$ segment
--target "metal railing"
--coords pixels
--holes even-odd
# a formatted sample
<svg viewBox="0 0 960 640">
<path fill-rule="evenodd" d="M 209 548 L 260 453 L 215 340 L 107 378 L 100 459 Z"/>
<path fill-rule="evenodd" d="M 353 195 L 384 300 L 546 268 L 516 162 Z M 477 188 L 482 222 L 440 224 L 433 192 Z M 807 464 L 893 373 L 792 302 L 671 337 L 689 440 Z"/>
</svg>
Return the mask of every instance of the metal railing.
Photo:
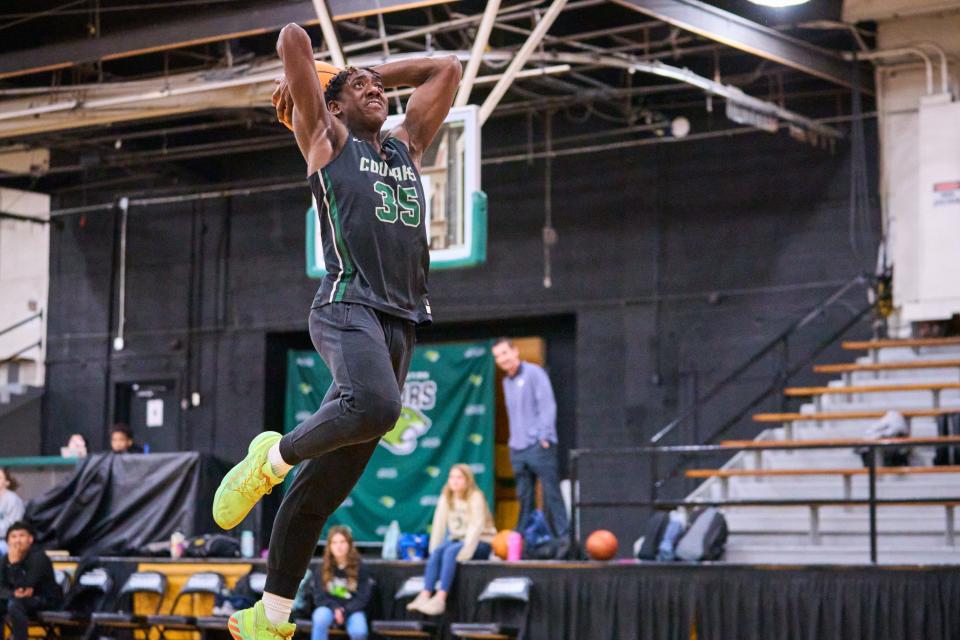
<svg viewBox="0 0 960 640">
<path fill-rule="evenodd" d="M 724 434 L 773 393 L 779 391 L 781 396 L 790 379 L 810 364 L 821 353 L 842 337 L 848 331 L 859 323 L 872 310 L 872 305 L 868 303 L 862 306 L 837 330 L 822 340 L 804 359 L 790 366 L 790 341 L 805 327 L 825 314 L 830 308 L 843 303 L 845 294 L 859 287 L 866 290 L 870 283 L 869 277 L 858 274 L 818 303 L 802 317 L 792 323 L 714 385 L 704 395 L 695 397 L 693 404 L 648 440 L 651 445 L 656 446 L 685 423 L 692 421 L 695 425 L 699 424 L 701 414 L 710 403 L 723 397 L 724 392 L 734 388 L 734 384 L 738 382 L 756 365 L 773 353 L 779 353 L 777 372 L 771 384 L 745 404 L 702 441 L 709 442 Z"/>
<path fill-rule="evenodd" d="M 40 310 L 26 318 L 16 322 L 10 325 L 3 329 L 0 329 L 0 336 L 4 335 L 9 332 L 32 321 L 43 317 L 43 310 Z"/>
<path fill-rule="evenodd" d="M 35 313 L 0 330 L 0 337 L 36 319 L 42 319 L 43 315 L 43 309 Z M 42 337 L 33 343 L 20 349 L 14 353 L 0 360 L 0 365 L 7 364 L 17 359 L 17 357 L 34 348 L 42 347 L 43 342 Z"/>
<path fill-rule="evenodd" d="M 960 446 L 960 441 L 941 438 L 917 438 L 905 443 L 902 439 L 866 441 L 853 445 L 849 442 L 833 444 L 820 442 L 790 444 L 772 441 L 767 446 L 760 442 L 734 446 L 708 445 L 654 446 L 610 449 L 572 449 L 569 455 L 571 483 L 573 487 L 571 508 L 572 524 L 570 528 L 571 544 L 575 544 L 578 537 L 581 510 L 585 508 L 602 508 L 643 507 L 658 510 L 671 510 L 679 508 L 771 506 L 782 507 L 863 506 L 869 506 L 869 551 L 871 563 L 877 563 L 877 507 L 887 505 L 943 505 L 947 512 L 945 536 L 949 544 L 955 544 L 954 509 L 960 505 L 960 485 L 954 497 L 921 497 L 882 499 L 877 497 L 877 450 L 893 448 L 910 448 L 924 446 Z M 755 451 L 775 450 L 786 451 L 805 449 L 849 449 L 854 447 L 867 449 L 866 462 L 868 481 L 868 498 L 847 497 L 834 499 L 814 498 L 774 499 L 728 499 L 661 500 L 658 496 L 658 458 L 671 455 L 700 456 L 732 453 L 746 450 Z M 621 500 L 581 500 L 579 486 L 579 462 L 583 457 L 600 455 L 649 457 L 650 472 L 649 499 Z"/>
</svg>

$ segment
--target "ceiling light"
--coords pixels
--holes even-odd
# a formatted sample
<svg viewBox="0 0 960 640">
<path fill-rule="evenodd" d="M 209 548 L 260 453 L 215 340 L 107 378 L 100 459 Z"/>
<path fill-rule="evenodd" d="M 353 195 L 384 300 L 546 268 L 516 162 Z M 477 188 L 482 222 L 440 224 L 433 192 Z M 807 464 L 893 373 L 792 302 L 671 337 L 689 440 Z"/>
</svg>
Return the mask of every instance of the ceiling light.
<svg viewBox="0 0 960 640">
<path fill-rule="evenodd" d="M 807 3 L 810 0 L 750 0 L 752 3 L 763 6 L 779 8 L 799 5 Z"/>
</svg>

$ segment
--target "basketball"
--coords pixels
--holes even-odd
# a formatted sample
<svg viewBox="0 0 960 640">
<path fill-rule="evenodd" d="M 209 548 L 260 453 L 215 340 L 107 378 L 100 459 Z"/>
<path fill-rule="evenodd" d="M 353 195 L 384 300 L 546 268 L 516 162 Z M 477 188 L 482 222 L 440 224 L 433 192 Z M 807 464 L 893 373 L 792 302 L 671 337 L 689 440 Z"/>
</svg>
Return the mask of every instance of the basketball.
<svg viewBox="0 0 960 640">
<path fill-rule="evenodd" d="M 324 91 L 335 76 L 340 73 L 340 69 L 328 63 L 321 61 L 314 61 L 315 66 L 318 78 Z M 288 129 L 292 130 L 293 128 L 292 123 L 285 120 L 280 120 Z"/>
<path fill-rule="evenodd" d="M 597 530 L 590 534 L 586 542 L 586 549 L 589 556 L 592 560 L 604 561 L 612 559 L 616 555 L 618 548 L 618 541 L 615 535 L 611 532 L 607 530 Z"/>
<path fill-rule="evenodd" d="M 315 68 L 322 87 L 325 91 L 330 82 L 336 75 L 340 73 L 341 69 L 328 63 L 321 61 L 315 61 Z"/>
<path fill-rule="evenodd" d="M 498 532 L 492 542 L 493 553 L 499 558 L 505 560 L 508 554 L 508 540 L 512 530 L 506 529 Z"/>
</svg>

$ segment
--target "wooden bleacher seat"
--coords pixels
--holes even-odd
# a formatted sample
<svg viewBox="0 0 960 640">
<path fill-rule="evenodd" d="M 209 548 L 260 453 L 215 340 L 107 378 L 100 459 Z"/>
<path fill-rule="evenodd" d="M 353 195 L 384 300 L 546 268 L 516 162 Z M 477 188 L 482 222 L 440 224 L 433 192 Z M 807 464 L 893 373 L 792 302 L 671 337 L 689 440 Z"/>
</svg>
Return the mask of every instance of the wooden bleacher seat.
<svg viewBox="0 0 960 640">
<path fill-rule="evenodd" d="M 867 475 L 870 470 L 860 467 L 849 468 L 816 469 L 690 469 L 685 472 L 686 477 L 702 479 L 715 477 L 722 478 L 745 477 L 755 478 L 768 477 L 829 475 L 847 476 Z M 960 473 L 960 466 L 946 466 L 908 467 L 877 467 L 875 472 L 879 475 L 911 475 L 953 473 Z"/>
<path fill-rule="evenodd" d="M 938 382 L 940 383 L 912 384 L 890 385 L 867 385 L 836 387 L 823 386 L 813 387 L 789 387 L 783 390 L 785 395 L 791 397 L 803 397 L 821 395 L 849 395 L 865 393 L 889 393 L 919 391 L 931 391 L 954 390 L 960 389 L 960 382 L 954 383 Z"/>
<path fill-rule="evenodd" d="M 945 338 L 924 338 L 902 339 L 892 339 L 865 341 L 846 341 L 842 343 L 842 347 L 847 350 L 876 350 L 890 348 L 911 348 L 932 347 L 960 345 L 960 337 L 947 337 Z"/>
<path fill-rule="evenodd" d="M 808 501 L 795 506 L 807 506 L 810 514 L 810 542 L 815 545 L 820 544 L 820 508 L 836 506 L 848 509 L 855 505 L 866 506 L 870 500 L 862 499 L 853 500 L 852 481 L 854 476 L 869 475 L 869 469 L 852 467 L 829 469 L 690 469 L 685 472 L 685 477 L 697 479 L 719 478 L 722 499 L 726 501 L 730 500 L 729 489 L 730 478 L 746 478 L 805 477 L 825 475 L 840 476 L 843 480 L 843 501 L 817 499 Z M 960 466 L 935 466 L 931 467 L 879 467 L 875 469 L 877 475 L 927 475 L 951 473 L 960 473 Z M 928 507 L 943 507 L 945 519 L 945 543 L 949 546 L 954 546 L 956 542 L 956 534 L 954 524 L 954 513 L 960 502 L 953 500 L 938 500 L 934 499 L 921 505 Z M 770 507 L 764 500 L 745 501 L 728 506 L 745 507 Z M 896 506 L 919 506 L 912 502 L 884 501 L 877 503 L 877 507 Z"/>
<path fill-rule="evenodd" d="M 941 393 L 945 390 L 960 390 L 960 383 L 946 382 L 937 382 L 935 383 L 910 384 L 861 385 L 802 387 L 789 387 L 784 389 L 784 395 L 788 397 L 812 397 L 818 411 L 822 411 L 823 396 L 830 395 L 847 395 L 879 393 L 889 393 L 926 391 L 932 393 L 932 408 L 940 408 Z"/>
<path fill-rule="evenodd" d="M 796 412 L 778 413 L 765 413 L 755 414 L 752 418 L 755 422 L 766 423 L 790 423 L 796 421 L 815 421 L 819 422 L 828 421 L 858 420 L 877 419 L 882 418 L 888 411 L 882 410 L 873 411 L 833 412 L 822 412 L 805 414 Z M 957 413 L 960 408 L 952 408 L 924 409 L 911 409 L 895 410 L 909 422 L 912 418 L 933 417 Z"/>
<path fill-rule="evenodd" d="M 939 437 L 917 438 L 851 439 L 847 438 L 833 439 L 820 439 L 786 440 L 777 441 L 763 440 L 740 441 L 734 440 L 722 441 L 720 446 L 736 449 L 762 449 L 781 448 L 785 449 L 808 448 L 817 448 L 825 445 L 830 446 L 836 446 L 840 445 L 852 447 L 859 447 L 871 444 L 912 444 L 918 442 L 923 442 L 925 446 L 933 446 L 937 444 L 943 444 L 960 443 L 960 436 L 937 436 Z"/>
<path fill-rule="evenodd" d="M 864 363 L 846 363 L 814 365 L 813 370 L 817 373 L 847 373 L 871 371 L 875 372 L 897 370 L 945 369 L 952 368 L 960 368 L 960 359 L 946 359 L 942 360 L 923 360 L 896 362 Z"/>
</svg>

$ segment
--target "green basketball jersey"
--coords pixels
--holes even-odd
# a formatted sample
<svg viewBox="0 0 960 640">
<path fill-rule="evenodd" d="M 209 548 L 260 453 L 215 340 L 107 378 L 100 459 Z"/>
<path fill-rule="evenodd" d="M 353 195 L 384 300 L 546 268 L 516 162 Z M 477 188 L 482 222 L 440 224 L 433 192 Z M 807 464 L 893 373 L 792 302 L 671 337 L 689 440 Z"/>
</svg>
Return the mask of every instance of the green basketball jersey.
<svg viewBox="0 0 960 640">
<path fill-rule="evenodd" d="M 326 273 L 313 303 L 314 308 L 336 302 L 349 302 L 367 305 L 383 312 L 419 323 L 430 323 L 431 315 L 427 294 L 429 251 L 427 239 L 425 197 L 419 174 L 405 144 L 392 136 L 381 143 L 385 160 L 373 145 L 348 133 L 347 140 L 339 155 L 324 168 L 309 177 L 310 186 L 317 201 Z"/>
</svg>

